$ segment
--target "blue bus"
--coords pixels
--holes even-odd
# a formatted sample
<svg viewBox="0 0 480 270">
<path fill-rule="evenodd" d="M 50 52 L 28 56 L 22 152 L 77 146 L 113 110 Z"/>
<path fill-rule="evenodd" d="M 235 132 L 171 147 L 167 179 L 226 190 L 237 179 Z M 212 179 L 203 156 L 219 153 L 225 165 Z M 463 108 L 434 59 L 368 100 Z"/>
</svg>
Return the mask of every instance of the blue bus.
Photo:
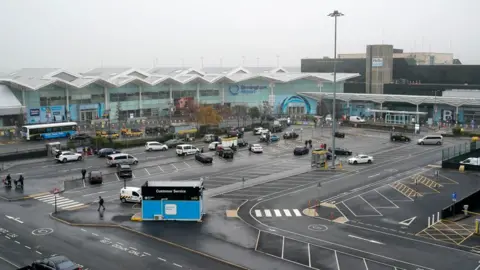
<svg viewBox="0 0 480 270">
<path fill-rule="evenodd" d="M 62 123 L 55 123 L 45 124 L 31 125 L 23 126 L 21 133 L 23 138 L 27 140 L 55 139 L 56 138 L 69 138 L 77 133 L 77 122 L 64 122 Z"/>
</svg>

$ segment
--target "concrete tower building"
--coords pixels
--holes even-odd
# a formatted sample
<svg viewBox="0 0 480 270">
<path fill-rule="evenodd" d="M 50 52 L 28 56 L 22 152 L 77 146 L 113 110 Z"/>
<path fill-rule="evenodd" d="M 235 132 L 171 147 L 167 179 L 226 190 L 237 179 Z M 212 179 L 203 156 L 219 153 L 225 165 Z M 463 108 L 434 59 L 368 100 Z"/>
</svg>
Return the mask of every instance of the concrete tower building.
<svg viewBox="0 0 480 270">
<path fill-rule="evenodd" d="M 377 94 L 383 94 L 383 89 L 384 83 L 392 83 L 393 67 L 393 51 L 394 53 L 393 45 L 368 45 L 366 53 L 366 93 Z"/>
</svg>

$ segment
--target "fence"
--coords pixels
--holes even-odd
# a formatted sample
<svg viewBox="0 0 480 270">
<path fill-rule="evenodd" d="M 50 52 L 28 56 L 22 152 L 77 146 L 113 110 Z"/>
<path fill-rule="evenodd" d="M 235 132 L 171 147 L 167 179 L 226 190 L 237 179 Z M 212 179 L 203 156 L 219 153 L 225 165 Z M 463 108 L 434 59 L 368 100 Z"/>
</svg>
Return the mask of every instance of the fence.
<svg viewBox="0 0 480 270">
<path fill-rule="evenodd" d="M 456 145 L 442 150 L 442 161 L 444 161 L 449 160 L 474 151 L 480 149 L 480 142 L 467 142 L 465 143 Z"/>
</svg>

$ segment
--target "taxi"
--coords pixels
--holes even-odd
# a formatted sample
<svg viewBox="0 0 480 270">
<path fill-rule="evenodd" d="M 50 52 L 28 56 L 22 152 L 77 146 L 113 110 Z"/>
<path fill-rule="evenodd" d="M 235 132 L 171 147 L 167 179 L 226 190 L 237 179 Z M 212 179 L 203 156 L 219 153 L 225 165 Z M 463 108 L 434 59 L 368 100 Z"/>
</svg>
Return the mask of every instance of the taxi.
<svg viewBox="0 0 480 270">
<path fill-rule="evenodd" d="M 108 138 L 117 139 L 119 138 L 119 134 L 115 131 L 102 131 L 100 135 L 100 137 L 104 138 Z"/>
<path fill-rule="evenodd" d="M 140 137 L 144 134 L 143 133 L 141 130 L 137 129 L 132 129 L 128 130 L 125 134 L 126 136 L 131 137 Z"/>
</svg>

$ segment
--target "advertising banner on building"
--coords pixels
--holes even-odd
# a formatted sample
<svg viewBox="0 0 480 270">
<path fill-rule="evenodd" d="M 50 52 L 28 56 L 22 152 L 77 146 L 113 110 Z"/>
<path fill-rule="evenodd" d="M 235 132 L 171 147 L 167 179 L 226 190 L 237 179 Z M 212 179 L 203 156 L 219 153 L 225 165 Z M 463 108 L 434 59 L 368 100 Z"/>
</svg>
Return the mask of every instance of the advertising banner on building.
<svg viewBox="0 0 480 270">
<path fill-rule="evenodd" d="M 372 58 L 372 67 L 383 67 L 383 58 Z"/>
<path fill-rule="evenodd" d="M 305 97 L 297 95 L 275 95 L 275 112 L 283 114 L 297 114 L 296 111 L 299 114 L 316 114 L 317 103 L 315 100 L 309 99 Z"/>
<path fill-rule="evenodd" d="M 65 106 L 57 105 L 59 106 L 46 106 L 38 108 L 30 108 L 28 109 L 27 120 L 29 124 L 47 123 L 60 122 L 65 121 Z"/>
<path fill-rule="evenodd" d="M 199 200 L 200 195 L 202 190 L 198 187 L 154 187 L 142 186 L 142 198 L 144 201 L 151 200 L 178 200 L 182 201 Z"/>
</svg>

